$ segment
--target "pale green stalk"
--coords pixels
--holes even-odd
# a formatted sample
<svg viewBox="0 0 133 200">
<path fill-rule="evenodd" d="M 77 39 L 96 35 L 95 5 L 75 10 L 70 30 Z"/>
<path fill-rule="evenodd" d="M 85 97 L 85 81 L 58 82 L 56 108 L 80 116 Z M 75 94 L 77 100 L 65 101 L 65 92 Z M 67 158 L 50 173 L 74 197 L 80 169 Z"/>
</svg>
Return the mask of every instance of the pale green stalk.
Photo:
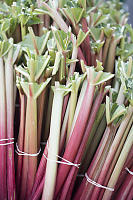
<svg viewBox="0 0 133 200">
<path fill-rule="evenodd" d="M 85 169 L 87 170 L 89 162 L 88 160 L 90 153 L 91 148 L 90 147 L 92 143 L 95 139 L 95 138 L 97 135 L 96 136 L 96 131 L 99 125 L 101 120 L 102 120 L 103 115 L 105 111 L 105 104 L 101 104 L 101 105 L 98 112 L 94 123 L 90 134 L 88 140 L 84 154 L 82 161 L 83 159 L 83 165 L 81 166 L 82 168 L 81 170 Z"/>
<path fill-rule="evenodd" d="M 104 45 L 103 52 L 103 65 L 104 67 L 107 59 L 107 57 L 108 51 L 111 39 L 111 37 L 107 37 L 109 38 L 106 38 L 106 41 Z"/>
<path fill-rule="evenodd" d="M 38 150 L 40 146 L 41 135 L 42 127 L 43 117 L 44 105 L 45 105 L 47 88 L 45 88 L 41 95 L 39 97 L 37 103 L 38 107 L 37 105 L 37 111 L 38 125 Z"/>
<path fill-rule="evenodd" d="M 42 124 L 43 120 L 44 108 L 46 104 L 47 102 L 48 104 L 46 97 L 47 99 L 48 94 L 47 96 L 48 91 L 48 87 L 46 87 L 43 92 L 42 92 L 38 98 L 37 103 L 37 111 L 38 127 L 38 148 L 40 147 L 40 143 L 42 130 Z M 40 77 L 39 81 L 40 83 L 45 82 L 47 78 L 52 74 L 50 72 L 49 74 L 50 70 L 47 74 L 47 69 L 45 72 L 45 75 Z"/>
<path fill-rule="evenodd" d="M 119 91 L 120 84 L 119 81 L 115 78 L 113 82 L 113 87 L 118 93 Z"/>
<path fill-rule="evenodd" d="M 123 93 L 124 88 L 123 90 L 123 84 L 121 84 L 117 98 L 116 102 L 120 105 L 122 105 L 124 103 L 125 97 Z"/>
<path fill-rule="evenodd" d="M 49 98 L 48 104 L 47 115 L 47 123 L 45 124 L 44 131 L 44 137 L 46 141 L 49 135 L 50 126 L 51 114 L 52 107 L 53 97 L 53 92 L 51 88 L 50 87 Z M 53 75 L 51 82 L 51 86 L 53 86 L 55 82 L 56 76 L 57 73 L 60 65 L 61 53 L 59 52 L 57 52 L 55 59 L 53 70 L 52 73 L 52 77 Z"/>
<path fill-rule="evenodd" d="M 70 107 L 70 98 L 69 98 L 67 106 L 65 113 L 65 114 L 62 126 L 61 131 L 60 145 L 60 149 L 59 152 L 61 152 L 63 148 L 64 143 L 66 138 L 67 127 L 68 123 L 68 119 Z"/>
<path fill-rule="evenodd" d="M 120 40 L 120 37 L 119 39 L 115 39 L 113 36 L 112 39 L 110 43 L 110 47 L 109 50 L 106 64 L 105 69 L 105 71 L 112 73 L 113 73 L 114 69 L 115 56 L 116 52 L 116 47 Z"/>
<path fill-rule="evenodd" d="M 75 42 L 74 40 L 73 45 L 72 58 L 70 59 L 74 60 L 77 59 L 78 51 L 78 49 L 76 45 L 76 40 Z M 68 77 L 71 77 L 73 74 L 75 70 L 76 62 L 72 63 L 71 62 L 70 67 Z"/>
<path fill-rule="evenodd" d="M 47 123 L 45 124 L 44 131 L 44 140 L 48 140 L 47 139 L 49 135 L 50 126 L 51 116 L 52 107 L 53 97 L 53 92 L 51 88 L 50 87 L 49 97 L 48 106 L 47 113 L 46 118 L 47 116 Z M 55 77 L 52 77 L 51 84 L 51 86 L 53 86 L 55 81 Z"/>
<path fill-rule="evenodd" d="M 86 147 L 87 149 L 91 143 L 96 131 L 97 127 L 98 127 L 101 120 L 105 111 L 105 104 L 101 104 L 99 109 L 94 123 L 89 137 L 88 140 Z"/>
<path fill-rule="evenodd" d="M 87 157 L 85 162 L 89 163 L 88 164 L 88 167 L 91 161 L 91 159 L 92 159 L 94 154 L 101 139 L 103 134 L 106 127 L 106 120 L 105 116 L 104 116 L 100 124 L 97 129 L 97 132 L 96 130 L 94 141 L 93 139 L 88 150 L 89 153 Z M 85 172 L 87 170 L 86 168 Z"/>
<path fill-rule="evenodd" d="M 72 89 L 70 99 L 70 107 L 69 111 L 68 124 L 67 133 L 66 144 L 68 141 L 71 129 L 74 116 L 75 112 L 75 110 L 77 102 L 78 91 L 80 84 L 80 79 L 79 81 L 77 80 L 72 80 Z M 77 78 L 78 80 L 78 77 Z"/>
<path fill-rule="evenodd" d="M 22 21 L 22 19 L 20 24 L 21 26 L 21 35 L 22 41 L 23 41 L 26 34 L 26 28 Z"/>
<path fill-rule="evenodd" d="M 117 98 L 116 102 L 120 105 L 123 104 L 124 104 L 125 97 L 123 91 L 124 91 L 124 87 L 122 81 L 121 84 Z M 129 61 L 127 69 L 127 76 L 130 77 L 131 76 L 132 68 L 132 57 L 129 57 Z M 122 65 L 125 65 L 123 63 L 122 61 Z"/>
<path fill-rule="evenodd" d="M 60 131 L 61 123 L 61 119 L 63 100 L 64 94 L 64 90 L 60 89 L 58 85 L 55 85 L 54 92 L 54 97 L 53 101 L 51 118 L 50 129 L 50 133 L 48 147 L 48 158 L 47 162 L 45 179 L 44 188 L 42 198 L 42 200 L 52 200 L 54 195 L 54 191 L 56 182 L 57 166 L 57 164 L 56 162 L 58 159 L 57 154 L 58 156 L 59 148 Z M 54 163 L 53 161 L 54 159 Z"/>
<path fill-rule="evenodd" d="M 129 152 L 133 144 L 133 124 L 132 127 L 129 133 L 125 143 L 122 150 L 118 160 L 116 164 L 112 174 L 108 183 L 107 187 L 109 187 L 114 188 L 118 179 L 119 176 L 126 160 Z M 107 200 L 111 199 L 112 193 L 111 191 L 107 190 L 106 190 L 103 197 L 103 200 Z"/>
</svg>

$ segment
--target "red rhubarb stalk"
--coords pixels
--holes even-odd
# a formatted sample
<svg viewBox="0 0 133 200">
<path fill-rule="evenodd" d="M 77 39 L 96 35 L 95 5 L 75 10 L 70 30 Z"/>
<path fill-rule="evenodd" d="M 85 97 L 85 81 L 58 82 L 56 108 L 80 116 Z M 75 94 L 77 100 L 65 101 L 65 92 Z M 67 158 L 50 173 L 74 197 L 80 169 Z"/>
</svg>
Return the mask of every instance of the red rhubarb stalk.
<svg viewBox="0 0 133 200">
<path fill-rule="evenodd" d="M 127 176 L 118 192 L 117 193 L 116 197 L 114 198 L 117 200 L 127 200 L 127 197 L 129 193 L 133 186 L 133 176 L 132 178 L 133 174 L 132 176 L 128 171 L 127 174 L 128 172 Z M 132 171 L 133 171 L 133 167 L 129 170 Z"/>
<path fill-rule="evenodd" d="M 125 142 L 122 150 L 116 164 L 114 169 L 112 173 L 109 181 L 107 187 L 115 188 L 115 186 L 117 182 L 117 181 L 122 169 L 128 155 L 128 154 L 130 151 L 132 147 L 133 143 L 133 126 L 132 126 L 129 133 L 127 138 Z M 110 200 L 112 195 L 112 192 L 108 190 L 107 189 L 104 193 L 103 199 Z"/>
<path fill-rule="evenodd" d="M 5 82 L 4 65 L 3 60 L 0 56 L 0 81 L 1 79 L 0 88 L 0 140 L 5 139 L 6 139 L 7 135 L 6 137 L 6 101 L 5 86 Z M 7 194 L 6 177 L 6 172 L 5 174 L 6 166 L 6 147 L 8 146 L 2 146 L 3 142 L 1 140 L 0 142 L 0 160 L 1 158 L 0 167 L 0 199 L 7 199 Z M 9 140 L 8 142 L 10 142 Z"/>
<path fill-rule="evenodd" d="M 106 159 L 103 167 L 97 182 L 102 185 L 109 168 L 112 161 L 112 159 L 113 159 L 118 147 L 124 132 L 126 128 L 131 116 L 133 112 L 133 108 L 131 105 L 129 111 L 128 109 L 128 114 L 121 124 L 121 126 L 120 126 L 112 144 Z M 95 188 L 91 197 L 93 199 L 97 199 L 99 195 L 100 189 L 99 187 L 95 187 Z"/>
<path fill-rule="evenodd" d="M 87 143 L 87 140 L 91 131 L 93 125 L 96 117 L 96 115 L 102 102 L 104 95 L 104 86 L 102 86 L 101 90 L 95 101 L 94 105 L 93 105 L 91 113 L 89 119 L 87 127 L 82 140 L 79 150 L 75 159 L 74 163 L 80 163 L 82 159 L 83 154 Z M 60 199 L 62 200 L 64 199 L 68 199 L 68 194 L 70 199 L 72 188 L 73 190 L 74 183 L 78 172 L 78 168 L 77 168 L 73 166 L 71 169 L 63 187 Z"/>
<path fill-rule="evenodd" d="M 90 44 L 90 40 L 89 35 L 88 35 L 83 42 L 86 48 L 85 49 L 86 60 L 89 67 L 90 65 L 91 67 L 91 53 Z M 88 31 L 88 28 L 86 18 L 82 18 L 82 28 L 85 33 L 89 32 Z"/>
<path fill-rule="evenodd" d="M 73 162 L 77 153 L 78 149 L 84 133 L 86 126 L 87 121 L 90 113 L 93 100 L 94 93 L 95 89 L 95 85 L 90 83 L 93 83 L 93 69 L 91 68 L 87 69 L 89 70 L 88 84 L 84 98 L 82 103 L 81 108 L 79 113 L 74 127 L 70 138 L 67 144 L 65 152 L 63 158 L 71 162 Z M 56 196 L 60 190 L 67 176 L 70 169 L 70 166 L 61 164 L 59 167 L 57 178 L 55 194 L 55 198 Z M 76 144 L 75 142 L 76 140 Z"/>
<path fill-rule="evenodd" d="M 132 200 L 133 198 L 133 187 L 132 187 L 128 195 L 127 200 Z"/>
<path fill-rule="evenodd" d="M 38 169 L 36 175 L 32 191 L 32 196 L 34 196 L 34 195 L 40 184 L 43 178 L 44 181 L 44 177 L 46 168 L 46 163 L 47 161 L 45 157 L 43 156 L 42 156 Z M 47 157 L 48 153 L 48 149 L 46 144 L 43 154 Z M 43 192 L 43 187 L 42 190 Z M 44 182 L 43 183 L 44 185 Z"/>
<path fill-rule="evenodd" d="M 13 50 L 12 47 L 8 54 L 8 57 L 5 64 L 5 68 L 6 86 L 6 96 L 7 114 L 7 139 L 14 138 L 14 129 L 13 131 L 14 123 L 14 80 L 13 63 Z M 11 144 L 7 146 L 7 179 L 8 195 L 8 199 L 16 199 L 16 195 L 15 180 L 15 176 L 14 159 L 14 144 Z"/>
</svg>

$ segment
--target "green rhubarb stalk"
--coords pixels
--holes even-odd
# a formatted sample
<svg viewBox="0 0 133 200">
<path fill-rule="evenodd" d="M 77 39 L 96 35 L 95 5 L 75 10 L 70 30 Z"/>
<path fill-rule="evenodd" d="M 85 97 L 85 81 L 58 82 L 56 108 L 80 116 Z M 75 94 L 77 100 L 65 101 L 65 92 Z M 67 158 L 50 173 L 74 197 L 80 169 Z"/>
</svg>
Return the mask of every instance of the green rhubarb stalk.
<svg viewBox="0 0 133 200">
<path fill-rule="evenodd" d="M 125 97 L 123 93 L 123 84 L 121 84 L 117 98 L 116 102 L 120 105 L 122 105 L 124 103 Z"/>
<path fill-rule="evenodd" d="M 64 88 L 61 88 L 58 82 L 55 83 L 54 92 L 54 96 L 52 108 L 51 120 L 50 129 L 50 133 L 48 147 L 48 158 L 47 162 L 45 179 L 44 188 L 43 192 L 42 199 L 52 200 L 53 198 L 56 181 L 57 168 L 57 164 L 56 162 L 58 159 L 57 154 L 58 156 L 59 148 L 60 131 L 61 121 L 62 107 L 63 103 L 63 99 L 65 92 Z M 54 163 L 53 161 L 54 159 Z"/>
<path fill-rule="evenodd" d="M 36 38 L 34 33 L 32 27 L 29 27 L 28 29 L 31 36 L 34 47 L 35 51 L 36 54 L 39 55 L 39 51 L 37 45 Z"/>
<path fill-rule="evenodd" d="M 7 138 L 6 131 L 6 96 L 5 79 L 5 73 L 3 59 L 4 58 L 0 57 L 0 82 L 1 80 L 0 87 L 0 140 L 2 139 L 6 139 Z M 2 146 L 0 145 L 0 156 L 1 160 L 0 165 L 0 189 L 1 199 L 7 199 L 7 193 L 6 176 L 6 146 Z M 0 144 L 4 142 L 2 142 L 0 141 Z"/>
<path fill-rule="evenodd" d="M 47 139 L 48 139 L 50 127 L 51 115 L 52 108 L 53 96 L 53 92 L 51 88 L 50 87 L 49 98 L 47 112 L 47 116 L 46 114 L 47 118 L 47 123 L 45 124 L 44 131 L 44 135 L 43 133 L 44 137 L 45 142 Z M 55 81 L 55 77 L 52 77 L 51 84 L 49 85 L 53 86 Z"/>
<path fill-rule="evenodd" d="M 23 41 L 26 34 L 26 27 L 23 22 L 23 21 L 22 19 L 20 24 L 21 28 L 21 37 L 22 41 Z"/>
<path fill-rule="evenodd" d="M 103 50 L 103 65 L 104 67 L 107 59 L 107 57 L 108 51 L 111 39 L 111 37 L 107 38 L 106 39 Z"/>
<path fill-rule="evenodd" d="M 103 66 L 105 66 L 107 59 L 108 52 L 109 50 L 110 44 L 112 37 L 113 29 L 109 27 L 105 28 L 104 29 L 104 33 L 106 37 L 105 42 L 103 49 Z"/>
<path fill-rule="evenodd" d="M 76 45 L 76 41 L 74 41 L 73 44 L 72 57 L 71 58 L 72 60 L 76 60 L 77 59 L 78 51 L 78 47 Z M 68 77 L 71 77 L 73 74 L 75 70 L 76 62 L 74 62 L 70 64 L 70 67 Z"/>
<path fill-rule="evenodd" d="M 106 120 L 105 116 L 104 116 L 100 124 L 97 129 L 97 132 L 96 130 L 94 141 L 93 139 L 88 150 L 89 153 L 87 157 L 85 162 L 89 163 L 88 164 L 88 167 L 94 155 L 94 153 L 95 153 L 99 143 L 105 130 L 106 126 Z M 86 168 L 85 172 L 87 170 Z"/>
<path fill-rule="evenodd" d="M 61 129 L 61 133 L 60 144 L 60 148 L 59 152 L 62 152 L 64 144 L 65 144 L 66 135 L 67 131 L 68 120 L 70 107 L 70 98 L 69 98 L 66 110 L 65 115 L 63 121 L 63 123 Z"/>
<path fill-rule="evenodd" d="M 71 81 L 72 85 L 71 89 L 70 104 L 69 115 L 68 120 L 67 135 L 66 139 L 66 143 L 68 142 L 69 136 L 71 129 L 74 116 L 76 106 L 77 102 L 78 91 L 81 81 L 81 77 L 78 77 L 78 74 L 75 74 L 74 80 Z"/>
<path fill-rule="evenodd" d="M 116 39 L 114 38 L 116 37 L 112 36 L 112 40 L 111 40 L 108 54 L 107 61 L 105 68 L 105 71 L 113 73 L 114 69 L 114 65 L 116 52 L 116 47 L 119 42 L 120 42 L 120 38 Z"/>
<path fill-rule="evenodd" d="M 42 36 L 43 34 L 44 20 L 44 15 L 40 15 L 39 17 L 41 22 L 39 25 L 39 36 Z M 45 27 L 46 27 L 46 26 L 45 25 Z"/>
<path fill-rule="evenodd" d="M 93 126 L 91 132 L 89 136 L 88 141 L 86 145 L 86 147 L 82 161 L 83 162 L 80 170 L 83 172 L 84 170 L 84 173 L 87 169 L 89 164 L 88 159 L 90 155 L 90 151 L 91 149 L 90 147 L 91 143 L 96 139 L 94 139 L 96 136 L 96 130 L 99 125 L 101 120 L 102 120 L 103 115 L 105 111 L 105 104 L 101 104 L 98 112 Z M 89 160 L 90 162 L 90 159 Z"/>
<path fill-rule="evenodd" d="M 128 77 L 130 77 L 132 72 L 132 57 L 129 57 L 129 60 L 128 65 L 127 67 L 123 61 L 120 62 L 121 66 L 121 70 L 119 69 L 120 71 L 123 70 L 121 71 L 125 70 L 126 72 L 125 76 L 126 75 Z M 125 96 L 123 92 L 124 90 L 124 85 L 122 80 L 120 79 L 121 80 L 121 84 L 117 98 L 116 102 L 119 104 L 123 104 L 125 99 Z"/>
<path fill-rule="evenodd" d="M 70 98 L 70 107 L 69 111 L 68 124 L 67 133 L 66 144 L 68 142 L 69 136 L 71 129 L 72 124 L 75 111 L 76 104 L 77 102 L 78 88 L 78 86 L 76 89 L 76 82 L 72 82 L 72 90 Z"/>
<path fill-rule="evenodd" d="M 116 184 L 117 181 L 122 169 L 125 162 L 127 158 L 129 152 L 133 144 L 133 126 L 132 126 L 127 138 L 122 150 L 118 160 L 116 164 L 112 174 L 108 183 L 107 187 L 109 187 L 114 188 Z M 112 193 L 111 191 L 107 190 L 106 190 L 104 194 L 103 199 L 104 200 L 106 199 L 107 200 L 111 199 Z"/>
<path fill-rule="evenodd" d="M 47 98 L 48 87 L 46 87 L 43 92 L 42 92 L 38 98 L 37 103 L 37 111 L 38 127 L 38 148 L 40 147 L 40 143 L 42 130 L 42 125 L 43 119 L 44 109 L 46 105 L 47 101 L 46 97 Z M 52 70 L 47 69 L 45 72 L 45 75 L 40 78 L 39 80 L 40 84 L 41 82 L 45 82 L 47 78 L 51 75 L 51 71 Z M 50 71 L 48 72 L 47 70 L 48 70 Z"/>
<path fill-rule="evenodd" d="M 44 133 L 44 137 L 46 141 L 49 135 L 50 126 L 51 114 L 52 107 L 53 97 L 53 92 L 50 86 L 49 99 L 48 103 L 47 116 L 47 123 L 45 124 Z M 61 53 L 59 52 L 58 51 L 55 58 L 54 67 L 53 65 L 52 77 L 53 75 L 51 82 L 51 86 L 53 86 L 55 82 L 55 78 L 57 77 L 55 77 L 58 71 L 60 64 L 61 57 Z"/>
<path fill-rule="evenodd" d="M 94 136 L 95 136 L 95 133 L 98 126 L 102 118 L 105 111 L 105 104 L 101 104 L 96 117 L 94 124 L 91 131 L 90 135 L 88 139 L 87 146 L 86 148 L 88 148 L 92 141 Z"/>
</svg>

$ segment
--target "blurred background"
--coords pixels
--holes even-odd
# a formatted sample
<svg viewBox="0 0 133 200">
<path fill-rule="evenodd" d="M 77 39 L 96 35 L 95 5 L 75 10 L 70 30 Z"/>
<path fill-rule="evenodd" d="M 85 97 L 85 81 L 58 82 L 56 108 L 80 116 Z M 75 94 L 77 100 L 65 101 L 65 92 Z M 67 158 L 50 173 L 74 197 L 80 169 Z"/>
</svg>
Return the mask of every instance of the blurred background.
<svg viewBox="0 0 133 200">
<path fill-rule="evenodd" d="M 124 8 L 128 11 L 130 15 L 129 16 L 129 23 L 132 24 L 133 27 L 133 0 L 122 0 L 120 1 L 124 2 Z"/>
</svg>

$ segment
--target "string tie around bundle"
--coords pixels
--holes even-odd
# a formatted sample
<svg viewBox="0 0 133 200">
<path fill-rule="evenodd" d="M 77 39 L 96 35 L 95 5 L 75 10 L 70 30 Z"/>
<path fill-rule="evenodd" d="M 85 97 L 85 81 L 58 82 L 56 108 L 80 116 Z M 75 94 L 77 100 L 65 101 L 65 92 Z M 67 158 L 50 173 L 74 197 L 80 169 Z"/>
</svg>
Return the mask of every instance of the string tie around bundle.
<svg viewBox="0 0 133 200">
<path fill-rule="evenodd" d="M 39 155 L 41 151 L 41 147 L 38 152 L 34 154 L 30 154 L 22 151 L 20 150 L 17 143 L 16 144 L 16 150 L 15 151 L 18 155 L 25 156 L 35 157 Z"/>
<path fill-rule="evenodd" d="M 61 160 L 63 160 L 63 161 L 59 161 L 59 160 L 53 160 L 53 159 L 48 158 L 43 152 L 43 155 L 45 157 L 45 159 L 51 161 L 51 162 L 55 162 L 60 164 L 64 164 L 65 165 L 75 166 L 75 167 L 79 168 L 80 164 L 77 164 L 77 163 L 73 163 L 71 161 L 69 161 L 61 157 L 61 156 L 58 155 L 55 155 L 50 152 L 49 152 L 48 146 L 49 146 L 48 142 L 47 141 L 46 148 L 47 148 L 49 154 L 50 153 L 51 155 L 56 156 L 57 158 L 60 158 Z M 64 161 L 64 162 L 63 162 Z"/>
<path fill-rule="evenodd" d="M 126 168 L 127 172 L 133 176 L 133 172 L 131 171 L 126 167 L 125 170 Z"/>
<path fill-rule="evenodd" d="M 76 167 L 79 168 L 80 164 L 73 163 L 63 158 L 58 155 L 55 156 L 63 160 L 63 161 L 53 160 L 53 159 L 50 159 L 45 154 L 42 155 L 45 157 L 45 159 L 51 161 L 51 162 L 55 162 L 60 164 L 64 164 L 64 165 L 71 165 L 71 166 L 75 166 Z M 64 161 L 64 162 L 63 162 Z"/>
<path fill-rule="evenodd" d="M 14 138 L 7 138 L 5 139 L 0 139 L 0 146 L 4 146 L 12 144 L 14 144 Z M 6 143 L 1 143 L 1 142 L 5 142 Z"/>
<path fill-rule="evenodd" d="M 107 187 L 95 182 L 96 181 L 91 180 L 88 176 L 86 172 L 85 175 L 85 176 L 88 182 L 96 186 L 97 187 L 105 189 L 113 192 L 114 190 L 114 188 Z"/>
</svg>

